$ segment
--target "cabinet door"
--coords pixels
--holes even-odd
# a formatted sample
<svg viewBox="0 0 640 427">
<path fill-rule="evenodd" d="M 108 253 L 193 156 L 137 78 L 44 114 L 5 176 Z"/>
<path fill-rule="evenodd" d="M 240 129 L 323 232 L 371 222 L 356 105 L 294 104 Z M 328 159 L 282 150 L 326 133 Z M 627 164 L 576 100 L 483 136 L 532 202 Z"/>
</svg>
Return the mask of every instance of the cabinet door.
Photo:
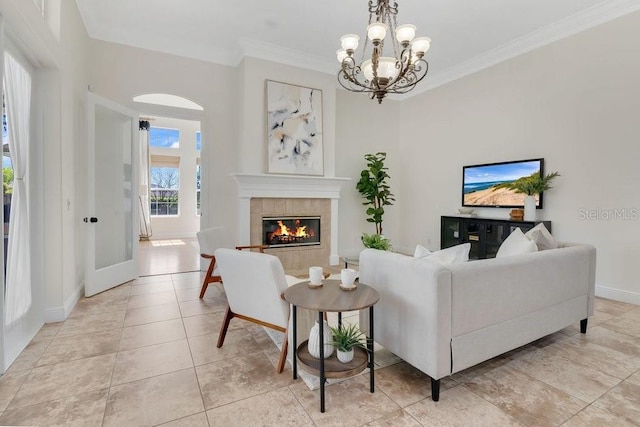
<svg viewBox="0 0 640 427">
<path fill-rule="evenodd" d="M 469 259 L 480 259 L 484 258 L 482 244 L 484 232 L 484 225 L 482 222 L 471 220 L 464 222 L 464 240 L 471 244 L 469 255 Z"/>
<path fill-rule="evenodd" d="M 460 220 L 456 218 L 452 218 L 442 217 L 441 222 L 441 248 L 443 249 L 457 245 L 461 243 L 462 234 L 461 231 L 461 224 Z"/>
<path fill-rule="evenodd" d="M 505 239 L 508 235 L 507 231 L 508 227 L 506 223 L 496 222 L 486 222 L 485 225 L 485 231 L 484 235 L 485 243 L 485 251 L 486 249 L 485 258 L 493 258 L 495 257 L 500 246 Z"/>
</svg>

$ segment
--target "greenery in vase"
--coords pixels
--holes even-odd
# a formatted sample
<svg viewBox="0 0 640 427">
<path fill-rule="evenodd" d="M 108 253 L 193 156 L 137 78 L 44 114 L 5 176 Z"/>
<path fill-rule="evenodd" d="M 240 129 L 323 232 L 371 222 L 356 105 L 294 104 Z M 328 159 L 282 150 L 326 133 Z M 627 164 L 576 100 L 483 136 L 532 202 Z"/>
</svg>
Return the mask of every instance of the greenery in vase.
<svg viewBox="0 0 640 427">
<path fill-rule="evenodd" d="M 369 207 L 366 209 L 367 221 L 375 224 L 376 230 L 376 234 L 382 234 L 382 224 L 384 212 L 384 206 L 392 205 L 395 200 L 394 195 L 390 192 L 390 188 L 386 180 L 390 178 L 384 165 L 387 153 L 381 152 L 373 154 L 367 154 L 364 156 L 367 163 L 367 168 L 361 171 L 361 175 L 360 179 L 356 185 L 356 188 L 366 201 L 362 204 Z"/>
<path fill-rule="evenodd" d="M 383 236 L 379 234 L 371 234 L 363 233 L 361 239 L 365 247 L 374 249 L 383 250 L 387 251 L 391 249 L 391 245 L 390 241 Z"/>
<path fill-rule="evenodd" d="M 523 193 L 529 196 L 531 196 L 542 193 L 544 191 L 551 189 L 551 184 L 554 179 L 561 175 L 557 172 L 554 172 L 542 177 L 538 171 L 529 176 L 521 178 L 515 181 L 504 183 L 494 187 L 494 191 L 501 188 L 505 188 L 513 190 L 517 193 Z"/>
<path fill-rule="evenodd" d="M 344 323 L 338 327 L 331 327 L 333 338 L 332 346 L 333 344 L 339 351 L 347 352 L 356 347 L 358 347 L 366 350 L 366 341 L 363 333 L 358 328 L 356 325 Z"/>
</svg>

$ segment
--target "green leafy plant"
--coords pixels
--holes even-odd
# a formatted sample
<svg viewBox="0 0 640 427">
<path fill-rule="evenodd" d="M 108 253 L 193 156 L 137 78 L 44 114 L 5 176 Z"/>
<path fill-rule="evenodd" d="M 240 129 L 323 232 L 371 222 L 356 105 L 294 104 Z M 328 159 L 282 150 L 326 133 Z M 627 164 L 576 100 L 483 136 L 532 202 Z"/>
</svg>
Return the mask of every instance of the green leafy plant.
<svg viewBox="0 0 640 427">
<path fill-rule="evenodd" d="M 529 176 L 521 178 L 515 181 L 501 184 L 494 187 L 493 191 L 501 188 L 505 188 L 513 190 L 517 193 L 523 193 L 529 196 L 531 196 L 542 193 L 544 191 L 551 189 L 551 184 L 554 179 L 561 175 L 557 172 L 554 172 L 542 177 L 538 171 Z"/>
<path fill-rule="evenodd" d="M 340 351 L 349 351 L 354 348 L 357 347 L 367 350 L 366 345 L 366 340 L 364 334 L 360 331 L 356 325 L 344 323 L 338 327 L 331 327 L 333 338 L 332 344 Z"/>
<path fill-rule="evenodd" d="M 6 167 L 2 169 L 3 175 L 3 190 L 4 194 L 12 194 L 13 188 L 14 173 L 12 168 L 6 168 Z"/>
<path fill-rule="evenodd" d="M 365 247 L 370 248 L 382 250 L 391 250 L 391 245 L 390 241 L 383 236 L 379 234 L 371 234 L 363 233 L 361 239 Z"/>
<path fill-rule="evenodd" d="M 367 154 L 364 156 L 367 163 L 367 168 L 361 171 L 361 175 L 360 179 L 356 185 L 356 188 L 366 201 L 362 204 L 369 207 L 366 209 L 367 221 L 375 224 L 377 234 L 382 234 L 382 224 L 384 212 L 384 206 L 392 205 L 395 200 L 394 195 L 390 192 L 390 188 L 386 180 L 390 178 L 384 165 L 386 158 L 386 153 L 382 152 L 372 154 Z"/>
</svg>

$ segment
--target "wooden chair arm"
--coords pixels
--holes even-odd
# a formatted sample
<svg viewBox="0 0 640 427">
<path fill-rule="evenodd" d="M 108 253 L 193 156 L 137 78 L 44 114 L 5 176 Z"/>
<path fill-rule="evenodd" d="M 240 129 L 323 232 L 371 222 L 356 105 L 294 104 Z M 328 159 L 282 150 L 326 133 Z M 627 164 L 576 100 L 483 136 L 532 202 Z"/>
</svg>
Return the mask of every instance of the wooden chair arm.
<svg viewBox="0 0 640 427">
<path fill-rule="evenodd" d="M 237 246 L 234 248 L 238 250 L 251 249 L 259 249 L 259 252 L 264 253 L 264 249 L 270 248 L 269 247 L 268 245 L 246 245 L 244 246 Z"/>
</svg>

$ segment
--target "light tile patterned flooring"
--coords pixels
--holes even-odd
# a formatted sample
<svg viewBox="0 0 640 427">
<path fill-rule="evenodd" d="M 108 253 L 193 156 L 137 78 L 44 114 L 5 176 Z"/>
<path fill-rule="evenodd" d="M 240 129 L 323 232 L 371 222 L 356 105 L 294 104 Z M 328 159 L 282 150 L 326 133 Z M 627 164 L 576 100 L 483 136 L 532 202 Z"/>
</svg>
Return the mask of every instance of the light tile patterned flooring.
<svg viewBox="0 0 640 427">
<path fill-rule="evenodd" d="M 429 378 L 403 361 L 376 369 L 376 393 L 368 393 L 368 376 L 361 375 L 326 388 L 327 412 L 319 412 L 319 391 L 310 391 L 301 380 L 293 381 L 289 365 L 283 374 L 275 374 L 278 351 L 263 329 L 234 318 L 223 348 L 214 347 L 225 307 L 225 295 L 220 285 L 211 285 L 204 300 L 198 300 L 200 272 L 143 278 L 88 299 L 82 299 L 65 322 L 45 325 L 0 381 L 0 425 L 77 425 L 134 426 L 153 425 L 192 426 L 312 425 L 425 426 L 437 425 L 614 426 L 640 425 L 640 307 L 597 298 L 595 316 L 591 319 L 587 335 L 581 335 L 576 325 L 443 380 L 440 403 L 431 401 Z"/>
<path fill-rule="evenodd" d="M 200 257 L 199 246 L 196 238 L 174 238 L 172 239 L 157 239 L 139 242 L 139 276 L 146 276 L 190 272 L 200 270 Z"/>
</svg>

